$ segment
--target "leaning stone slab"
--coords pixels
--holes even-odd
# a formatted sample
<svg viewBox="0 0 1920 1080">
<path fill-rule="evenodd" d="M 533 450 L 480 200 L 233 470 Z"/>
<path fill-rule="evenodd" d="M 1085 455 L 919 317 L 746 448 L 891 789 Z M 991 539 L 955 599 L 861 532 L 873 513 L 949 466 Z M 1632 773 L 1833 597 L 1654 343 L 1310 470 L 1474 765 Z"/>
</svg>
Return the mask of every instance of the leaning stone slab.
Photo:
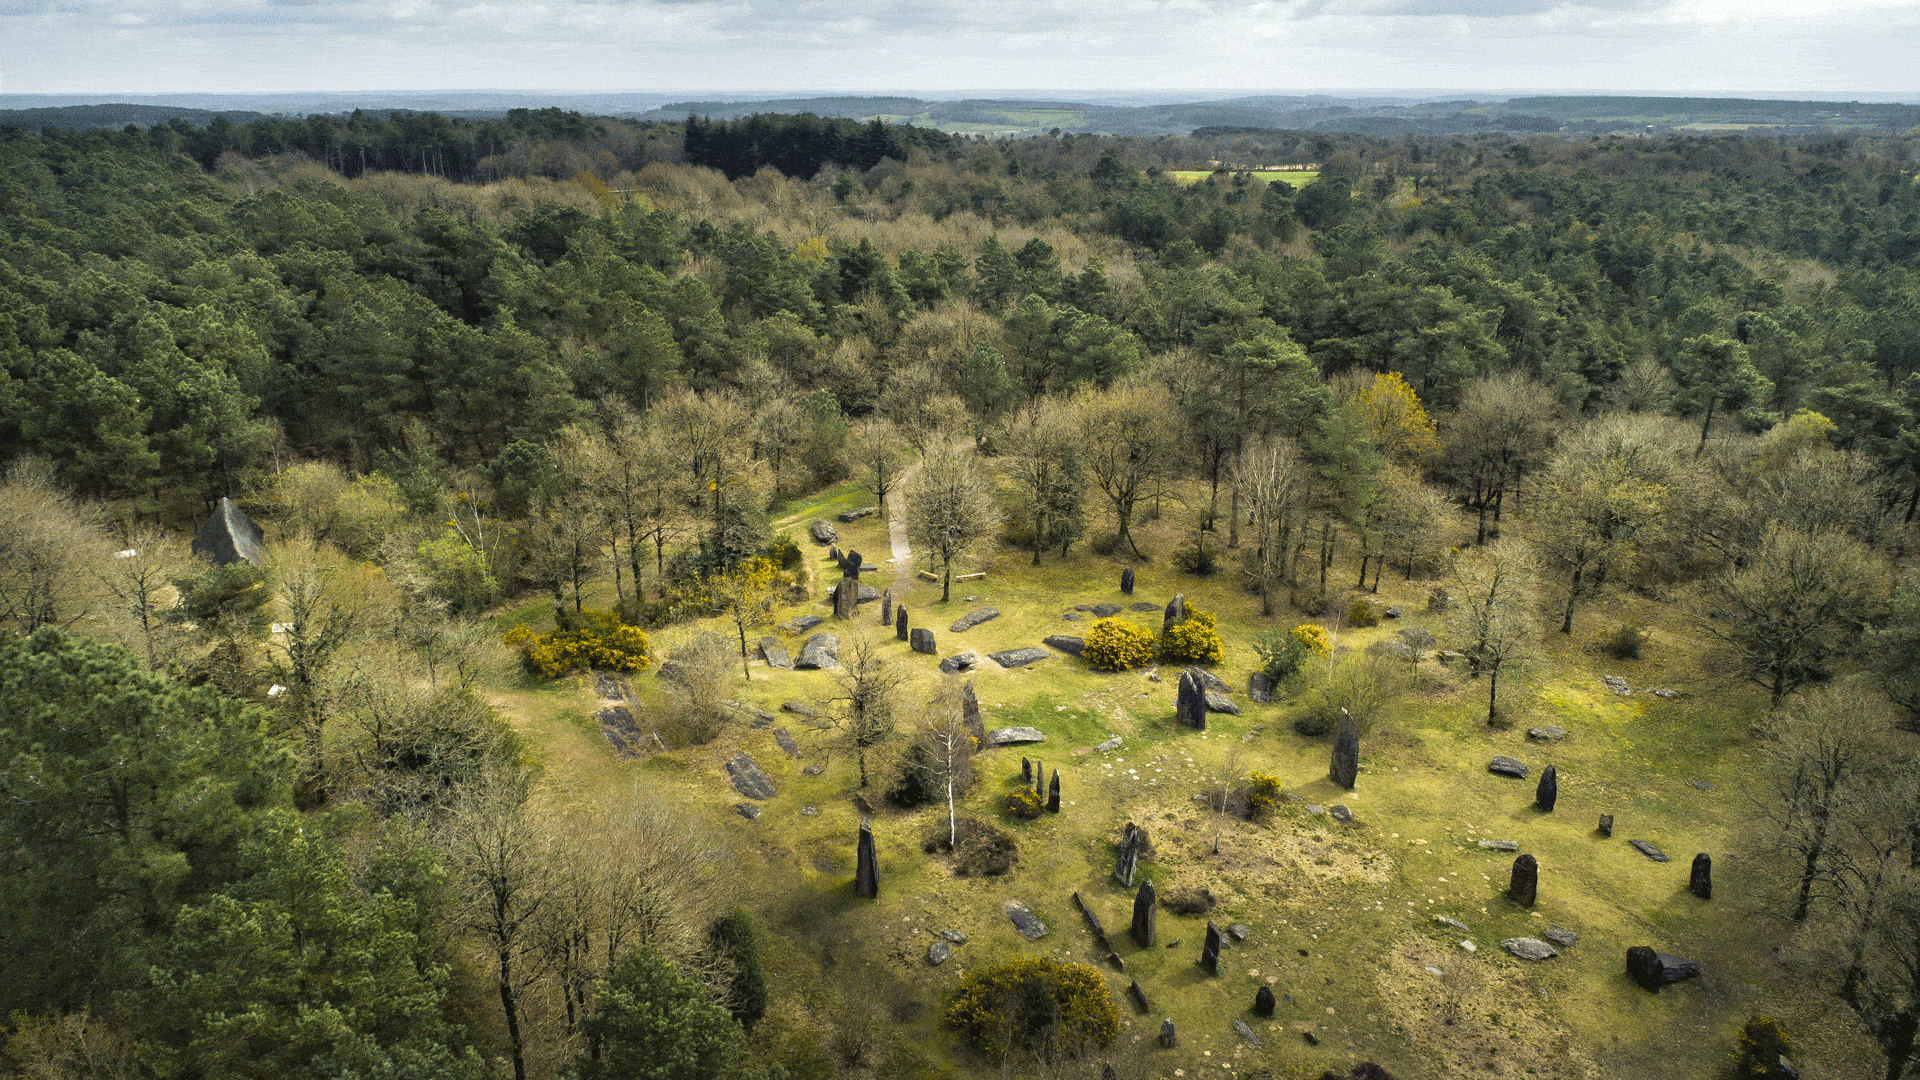
<svg viewBox="0 0 1920 1080">
<path fill-rule="evenodd" d="M 1542 932 L 1542 937 L 1560 947 L 1570 947 L 1576 944 L 1578 940 L 1578 935 L 1571 931 L 1555 927 L 1551 927 Z"/>
<path fill-rule="evenodd" d="M 1008 900 L 1004 907 L 1005 912 L 1015 928 L 1021 935 L 1031 940 L 1037 940 L 1048 933 L 1048 927 L 1024 904 L 1017 900 Z"/>
<path fill-rule="evenodd" d="M 1633 839 L 1628 842 L 1633 847 L 1651 860 L 1660 863 L 1665 863 L 1670 861 L 1669 857 L 1652 843 L 1637 839 Z"/>
<path fill-rule="evenodd" d="M 793 619 L 791 625 L 795 628 L 794 633 L 803 633 L 819 625 L 824 621 L 821 617 L 813 615 L 802 615 Z"/>
<path fill-rule="evenodd" d="M 775 740 L 781 749 L 791 757 L 797 759 L 801 756 L 797 743 L 786 728 L 780 728 L 775 731 Z"/>
<path fill-rule="evenodd" d="M 826 544 L 836 543 L 839 539 L 837 531 L 831 524 L 822 519 L 816 519 L 809 527 L 810 534 L 817 543 Z"/>
<path fill-rule="evenodd" d="M 1204 693 L 1205 706 L 1208 711 L 1213 712 L 1225 713 L 1231 715 L 1240 715 L 1241 710 L 1227 694 L 1209 690 Z"/>
<path fill-rule="evenodd" d="M 1660 953 L 1648 946 L 1633 946 L 1626 952 L 1626 973 L 1645 989 L 1656 992 L 1666 985 L 1700 975 L 1701 968 L 1698 962 L 1668 954 Z"/>
<path fill-rule="evenodd" d="M 986 746 L 996 746 L 1043 742 L 1045 736 L 1033 727 L 1008 727 L 988 732 L 985 741 Z"/>
<path fill-rule="evenodd" d="M 1008 669 L 1023 667 L 1048 658 L 1053 655 L 1045 649 L 1035 647 L 1019 648 L 989 654 L 989 658 Z"/>
<path fill-rule="evenodd" d="M 828 669 L 837 667 L 837 652 L 840 642 L 834 635 L 822 632 L 811 635 L 807 640 L 796 662 L 796 667 L 800 669 Z"/>
<path fill-rule="evenodd" d="M 772 636 L 763 636 L 760 641 L 760 651 L 763 658 L 771 668 L 782 669 L 790 669 L 794 666 L 791 656 L 778 639 Z"/>
<path fill-rule="evenodd" d="M 1488 763 L 1488 771 L 1498 774 L 1523 779 L 1528 775 L 1528 767 L 1523 763 L 1513 758 L 1505 756 L 1496 756 Z"/>
<path fill-rule="evenodd" d="M 1078 656 L 1082 655 L 1085 647 L 1085 641 L 1082 637 L 1063 635 L 1052 635 L 1043 639 L 1043 644 L 1063 652 Z"/>
<path fill-rule="evenodd" d="M 959 633 L 998 617 L 1000 614 L 996 608 L 986 607 L 971 611 L 954 622 L 950 627 L 950 632 Z"/>
<path fill-rule="evenodd" d="M 1501 940 L 1502 947 L 1518 958 L 1534 961 L 1549 959 L 1558 955 L 1557 950 L 1546 942 L 1533 937 L 1515 937 Z"/>
<path fill-rule="evenodd" d="M 737 754 L 725 764 L 726 770 L 734 787 L 741 795 L 754 799 L 767 799 L 777 795 L 777 790 L 768 778 L 747 753 L 743 751 Z"/>
<path fill-rule="evenodd" d="M 1231 693 L 1232 688 L 1210 670 L 1196 666 L 1188 669 L 1194 671 L 1204 689 L 1215 693 L 1226 694 Z"/>
</svg>

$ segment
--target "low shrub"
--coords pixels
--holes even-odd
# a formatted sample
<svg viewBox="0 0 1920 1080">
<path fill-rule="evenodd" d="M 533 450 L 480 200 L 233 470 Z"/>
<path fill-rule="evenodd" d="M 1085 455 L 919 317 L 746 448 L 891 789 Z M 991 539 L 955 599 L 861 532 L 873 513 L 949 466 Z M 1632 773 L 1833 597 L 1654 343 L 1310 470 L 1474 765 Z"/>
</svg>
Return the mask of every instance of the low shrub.
<svg viewBox="0 0 1920 1080">
<path fill-rule="evenodd" d="M 1026 820 L 1038 819 L 1044 808 L 1044 803 L 1036 793 L 1028 788 L 1023 787 L 1005 796 L 1005 809 L 1012 816 Z"/>
<path fill-rule="evenodd" d="M 1275 810 L 1284 794 L 1278 777 L 1256 770 L 1249 774 L 1249 781 L 1246 793 L 1247 811 L 1249 816 L 1255 818 L 1264 818 Z"/>
<path fill-rule="evenodd" d="M 1159 652 L 1163 659 L 1176 662 L 1210 664 L 1219 663 L 1224 657 L 1223 644 L 1216 629 L 1216 616 L 1193 607 L 1188 607 L 1188 619 L 1168 629 L 1161 638 Z"/>
<path fill-rule="evenodd" d="M 1014 837 L 990 824 L 963 815 L 955 820 L 952 834 L 958 834 L 956 844 L 944 816 L 923 835 L 922 848 L 927 853 L 949 852 L 953 855 L 955 873 L 959 876 L 1000 876 L 1011 870 L 1018 860 L 1018 848 Z"/>
<path fill-rule="evenodd" d="M 1446 613 L 1451 603 L 1451 597 L 1449 591 L 1442 586 L 1435 586 L 1429 590 L 1427 602 L 1427 610 L 1431 613 Z"/>
<path fill-rule="evenodd" d="M 763 557 L 770 559 L 783 571 L 797 570 L 803 562 L 803 552 L 788 532 L 784 531 L 775 537 L 761 553 Z"/>
<path fill-rule="evenodd" d="M 1219 568 L 1218 560 L 1214 552 L 1197 543 L 1189 543 L 1176 550 L 1171 561 L 1178 570 L 1198 576 L 1212 576 Z"/>
<path fill-rule="evenodd" d="M 1123 671 L 1152 662 L 1155 652 L 1155 636 L 1154 631 L 1114 618 L 1096 620 L 1088 632 L 1082 655 L 1092 666 L 1105 671 Z"/>
<path fill-rule="evenodd" d="M 1777 1071 L 1779 1060 L 1791 1053 L 1791 1040 L 1781 1025 L 1770 1017 L 1756 1016 L 1745 1024 L 1737 1040 L 1738 1050 L 1733 1056 L 1737 1063 L 1737 1074 L 1741 1077 L 1772 1077 L 1785 1074 Z"/>
<path fill-rule="evenodd" d="M 1332 597 L 1323 589 L 1316 588 L 1296 589 L 1290 599 L 1291 604 L 1304 615 L 1313 618 L 1323 617 L 1332 609 L 1333 603 Z"/>
<path fill-rule="evenodd" d="M 1111 556 L 1119 549 L 1120 539 L 1117 533 L 1102 532 L 1095 535 L 1089 542 L 1089 547 L 1093 554 L 1103 556 Z"/>
<path fill-rule="evenodd" d="M 1622 660 L 1640 660 L 1644 648 L 1652 635 L 1643 624 L 1623 623 L 1613 631 L 1602 636 L 1601 649 L 1609 655 Z"/>
<path fill-rule="evenodd" d="M 1032 1053 L 1043 1060 L 1057 1056 L 1074 1057 L 1109 1044 L 1119 1033 L 1119 1013 L 1103 975 L 1085 964 L 1061 963 L 1045 957 L 1025 957 L 978 969 L 961 979 L 943 1016 L 948 1025 L 964 1033 L 979 1052 L 990 1054 Z"/>
<path fill-rule="evenodd" d="M 1182 888 L 1169 891 L 1161 896 L 1160 904 L 1176 915 L 1189 916 L 1203 915 L 1213 911 L 1218 905 L 1218 901 L 1210 891 L 1204 888 Z"/>
<path fill-rule="evenodd" d="M 1375 626 L 1380 622 L 1379 610 L 1371 600 L 1365 597 L 1358 597 L 1353 600 L 1347 611 L 1347 622 L 1350 627 L 1367 628 Z"/>
<path fill-rule="evenodd" d="M 1331 655 L 1331 637 L 1325 629 L 1317 624 L 1300 624 L 1285 632 L 1269 631 L 1255 641 L 1254 648 L 1262 663 L 1262 671 L 1276 682 L 1290 678 L 1300 672 L 1313 656 L 1326 657 Z"/>
<path fill-rule="evenodd" d="M 503 639 L 507 645 L 520 647 L 523 666 L 530 675 L 549 680 L 577 670 L 597 669 L 630 673 L 642 671 L 651 665 L 653 658 L 647 634 L 638 627 L 626 624 L 616 612 L 587 610 L 563 613 L 560 627 L 548 634 L 536 635 L 525 624 L 514 627 Z"/>
</svg>

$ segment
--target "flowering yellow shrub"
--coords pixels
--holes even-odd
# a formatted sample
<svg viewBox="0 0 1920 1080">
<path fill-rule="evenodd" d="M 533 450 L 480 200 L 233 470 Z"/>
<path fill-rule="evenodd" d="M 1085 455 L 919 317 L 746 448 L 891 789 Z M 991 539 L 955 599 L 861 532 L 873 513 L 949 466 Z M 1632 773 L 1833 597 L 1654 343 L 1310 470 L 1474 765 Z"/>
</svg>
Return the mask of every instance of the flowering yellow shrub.
<svg viewBox="0 0 1920 1080">
<path fill-rule="evenodd" d="M 1322 625 L 1308 623 L 1295 626 L 1290 632 L 1293 637 L 1321 657 L 1330 657 L 1332 652 L 1331 635 Z"/>
<path fill-rule="evenodd" d="M 1005 1053 L 1009 1035 L 1020 1049 L 1054 1049 L 1072 1055 L 1108 1045 L 1119 1033 L 1118 1011 L 1104 979 L 1095 969 L 1083 964 L 1062 964 L 1041 956 L 1008 961 L 972 972 L 961 980 L 944 1015 L 945 1023 L 964 1032 L 981 1052 Z M 1050 997 L 1053 1009 L 1044 1007 Z"/>
<path fill-rule="evenodd" d="M 1125 670 L 1151 662 L 1155 651 L 1155 634 L 1150 630 L 1113 618 L 1104 618 L 1096 621 L 1089 630 L 1082 655 L 1093 666 L 1102 670 L 1117 671 Z"/>
<path fill-rule="evenodd" d="M 1015 817 L 1030 820 L 1038 818 L 1043 810 L 1043 804 L 1039 796 L 1030 788 L 1022 787 L 1006 796 L 1005 804 L 1007 811 Z"/>
<path fill-rule="evenodd" d="M 542 679 L 553 679 L 576 670 L 600 669 L 631 673 L 645 670 L 653 660 L 648 638 L 640 628 L 623 623 L 615 612 L 586 610 L 570 618 L 568 624 L 548 634 L 537 635 L 524 625 L 517 626 L 503 638 L 507 645 L 520 647 L 523 665 L 528 673 Z"/>
<path fill-rule="evenodd" d="M 1165 632 L 1160 643 L 1160 654 L 1167 660 L 1191 663 L 1219 663 L 1223 658 L 1223 644 L 1215 628 L 1217 618 L 1212 614 L 1189 606 L 1188 618 Z"/>
<path fill-rule="evenodd" d="M 1249 775 L 1248 808 L 1250 816 L 1262 817 L 1269 813 L 1277 806 L 1282 793 L 1281 783 L 1276 776 L 1256 770 Z"/>
</svg>

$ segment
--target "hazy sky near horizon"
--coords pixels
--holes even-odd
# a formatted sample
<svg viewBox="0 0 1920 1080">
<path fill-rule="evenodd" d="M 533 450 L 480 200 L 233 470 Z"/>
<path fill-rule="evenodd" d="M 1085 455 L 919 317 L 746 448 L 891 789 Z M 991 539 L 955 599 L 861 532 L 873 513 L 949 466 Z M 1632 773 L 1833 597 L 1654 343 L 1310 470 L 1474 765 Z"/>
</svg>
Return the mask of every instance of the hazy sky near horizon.
<svg viewBox="0 0 1920 1080">
<path fill-rule="evenodd" d="M 1000 87 L 1071 89 L 1355 89 L 1389 87 L 1628 91 L 1676 94 L 1920 92 L 1920 5 L 1911 0 L 1110 0 L 1095 4 L 1065 0 L 0 0 L 0 93 L 149 93 L 487 88 L 660 91 L 934 91 Z"/>
</svg>

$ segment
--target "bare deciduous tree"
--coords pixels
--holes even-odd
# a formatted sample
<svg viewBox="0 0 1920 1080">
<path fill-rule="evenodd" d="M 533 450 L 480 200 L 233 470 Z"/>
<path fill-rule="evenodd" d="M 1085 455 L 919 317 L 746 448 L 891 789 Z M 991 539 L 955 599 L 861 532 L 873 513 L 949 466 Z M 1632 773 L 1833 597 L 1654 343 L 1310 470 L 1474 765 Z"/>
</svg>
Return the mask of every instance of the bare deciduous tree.
<svg viewBox="0 0 1920 1080">
<path fill-rule="evenodd" d="M 990 480 L 972 453 L 944 441 L 930 448 L 906 490 L 908 527 L 916 545 L 929 554 L 942 571 L 942 602 L 949 600 L 953 563 L 989 539 L 1002 521 Z"/>
<path fill-rule="evenodd" d="M 1487 678 L 1489 724 L 1497 720 L 1500 676 L 1514 674 L 1534 660 L 1538 637 L 1536 604 L 1537 576 L 1535 557 L 1530 546 L 1519 540 L 1505 539 L 1463 553 L 1455 565 L 1453 588 L 1455 603 L 1450 624 L 1472 666 L 1475 675 Z"/>
</svg>

